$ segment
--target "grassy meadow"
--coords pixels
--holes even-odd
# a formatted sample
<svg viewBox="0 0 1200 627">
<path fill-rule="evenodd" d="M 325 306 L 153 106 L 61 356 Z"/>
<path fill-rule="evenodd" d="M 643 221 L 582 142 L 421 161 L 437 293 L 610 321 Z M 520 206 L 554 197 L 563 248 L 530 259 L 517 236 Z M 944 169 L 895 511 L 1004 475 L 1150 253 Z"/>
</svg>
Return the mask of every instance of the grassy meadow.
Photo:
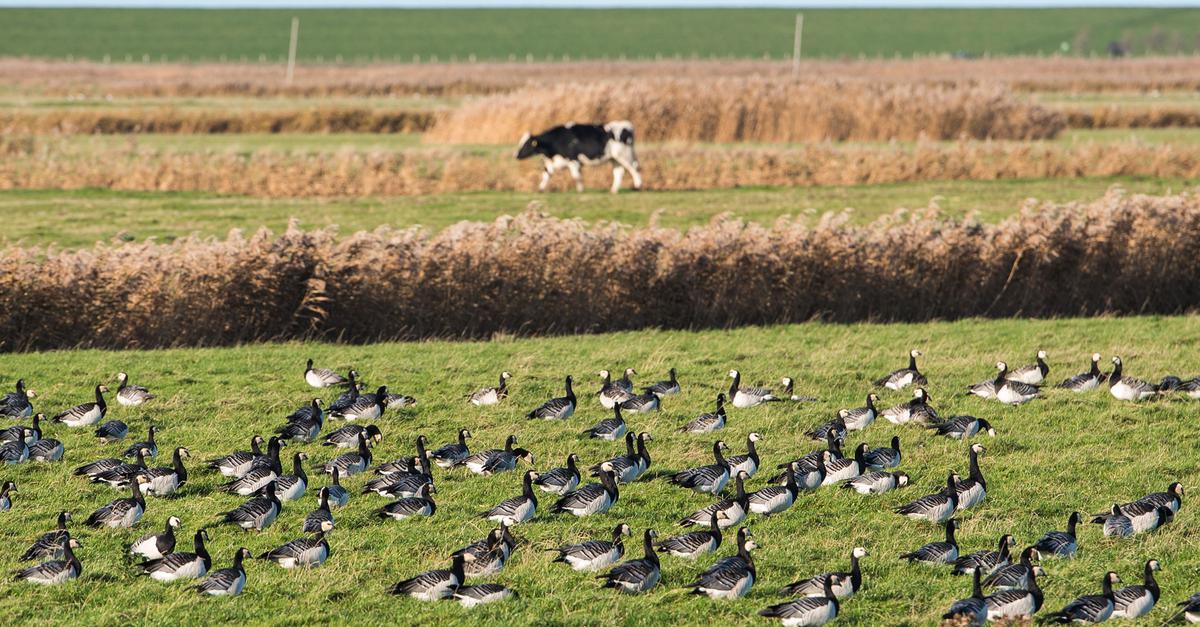
<svg viewBox="0 0 1200 627">
<path fill-rule="evenodd" d="M 846 566 L 852 547 L 866 546 L 865 589 L 844 607 L 843 624 L 933 624 L 951 601 L 969 594 L 969 581 L 941 569 L 905 564 L 896 555 L 942 536 L 940 528 L 900 518 L 889 508 L 940 488 L 948 469 L 967 470 L 966 444 L 881 421 L 848 440 L 881 445 L 898 434 L 914 486 L 872 499 L 829 488 L 802 495 L 793 509 L 768 519 L 751 518 L 760 581 L 742 601 L 720 602 L 688 596 L 684 586 L 717 556 L 691 561 L 663 557 L 664 580 L 649 594 L 629 598 L 601 588 L 594 578 L 551 563 L 551 546 L 605 535 L 620 520 L 634 528 L 627 555 L 641 554 L 637 539 L 648 525 L 664 535 L 678 533 L 677 519 L 709 503 L 711 499 L 670 485 L 662 478 L 671 471 L 708 462 L 713 439 L 726 439 L 735 453 L 744 451 L 746 434 L 757 431 L 765 467 L 748 488 L 762 488 L 774 465 L 816 448 L 802 433 L 830 418 L 838 407 L 859 407 L 874 378 L 902 365 L 908 348 L 921 347 L 934 405 L 944 415 L 970 414 L 990 419 L 999 435 L 978 440 L 988 449 L 981 466 L 989 481 L 987 501 L 963 516 L 959 540 L 964 552 L 993 547 L 999 534 L 1012 533 L 1023 547 L 1050 529 L 1062 529 L 1071 510 L 1090 513 L 1181 481 L 1192 490 L 1200 477 L 1186 443 L 1200 436 L 1193 402 L 1180 397 L 1136 404 L 1116 402 L 1104 390 L 1081 395 L 1055 389 L 1017 409 L 962 395 L 963 386 L 991 375 L 997 358 L 1024 365 L 1038 348 L 1048 351 L 1052 382 L 1084 370 L 1091 351 L 1124 356 L 1129 373 L 1146 378 L 1199 372 L 1197 317 L 958 322 L 903 325 L 801 325 L 701 332 L 641 332 L 559 338 L 343 346 L 294 343 L 215 349 L 112 352 L 70 351 L 0 356 L 0 368 L 10 380 L 22 375 L 40 395 L 34 406 L 50 413 L 90 399 L 90 387 L 125 370 L 160 397 L 141 408 L 111 407 L 108 417 L 126 420 L 139 440 L 149 423 L 159 426 L 160 465 L 175 445 L 190 448 L 192 479 L 175 497 L 151 500 L 144 521 L 134 530 L 90 530 L 80 523 L 90 511 L 120 494 L 69 475 L 72 467 L 113 453 L 117 446 L 99 444 L 88 429 L 46 428 L 68 448 L 64 462 L 3 467 L 0 477 L 18 483 L 13 510 L 0 515 L 0 571 L 18 568 L 15 556 L 65 508 L 74 512 L 85 575 L 69 585 L 41 588 L 4 582 L 11 620 L 21 624 L 50 623 L 68 616 L 79 623 L 322 622 L 465 622 L 623 624 L 763 624 L 756 610 L 778 600 L 775 590 L 792 580 Z M 128 543 L 174 514 L 182 518 L 181 551 L 197 528 L 209 526 L 215 566 L 225 567 L 238 546 L 260 553 L 300 535 L 299 526 L 325 479 L 312 474 L 310 492 L 261 534 L 214 524 L 214 516 L 244 500 L 215 490 L 221 479 L 199 462 L 244 447 L 251 435 L 268 433 L 315 392 L 301 380 L 305 357 L 331 367 L 357 369 L 366 380 L 418 398 L 416 406 L 377 420 L 386 437 L 373 451 L 379 462 L 410 454 L 418 433 L 440 446 L 464 426 L 474 430 L 473 450 L 499 446 L 511 432 L 536 456 L 536 469 L 548 470 L 576 451 L 588 465 L 618 453 L 621 444 L 584 440 L 578 432 L 607 415 L 594 397 L 597 369 L 638 368 L 637 383 L 650 383 L 677 367 L 684 391 L 658 413 L 627 416 L 632 429 L 653 433 L 651 473 L 625 489 L 611 512 L 582 520 L 548 513 L 551 500 L 543 497 L 536 519 L 515 529 L 522 541 L 504 571 L 489 579 L 517 589 L 520 599 L 467 611 L 451 603 L 426 604 L 385 594 L 386 585 L 426 569 L 447 566 L 450 551 L 486 534 L 491 525 L 476 514 L 520 490 L 521 471 L 485 478 L 436 469 L 438 513 L 430 519 L 380 522 L 370 513 L 387 499 L 357 493 L 362 475 L 344 481 L 354 494 L 347 508 L 336 511 L 330 561 L 313 570 L 286 571 L 265 562 L 249 563 L 247 591 L 238 599 L 198 599 L 183 584 L 167 585 L 137 577 L 122 555 Z M 1142 563 L 1152 557 L 1162 560 L 1163 598 L 1149 620 L 1163 622 L 1174 603 L 1194 592 L 1200 548 L 1194 535 L 1195 509 L 1186 503 L 1172 526 L 1127 541 L 1105 541 L 1095 525 L 1081 525 L 1078 559 L 1045 561 L 1047 612 L 1094 588 L 1101 573 L 1114 568 L 1128 582 L 1139 581 Z M 715 435 L 679 434 L 674 429 L 710 407 L 730 368 L 742 369 L 747 384 L 775 384 L 782 375 L 798 378 L 798 392 L 821 397 L 815 404 L 775 404 L 730 412 L 729 427 Z M 582 400 L 577 415 L 565 422 L 528 422 L 523 414 L 561 390 L 561 376 L 574 374 Z M 512 371 L 512 397 L 494 408 L 474 408 L 463 397 L 493 380 L 500 370 Z M 333 453 L 315 444 L 286 447 L 284 458 L 299 450 L 322 462 Z M 886 392 L 884 407 L 906 400 L 907 392 Z M 718 555 L 732 552 L 732 534 Z"/>
</svg>

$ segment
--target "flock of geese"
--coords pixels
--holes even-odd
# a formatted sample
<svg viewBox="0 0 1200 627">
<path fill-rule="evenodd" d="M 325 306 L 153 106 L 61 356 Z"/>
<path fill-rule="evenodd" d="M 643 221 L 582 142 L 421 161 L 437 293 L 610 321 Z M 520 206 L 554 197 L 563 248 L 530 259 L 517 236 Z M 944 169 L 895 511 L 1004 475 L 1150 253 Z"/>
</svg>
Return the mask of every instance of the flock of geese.
<svg viewBox="0 0 1200 627">
<path fill-rule="evenodd" d="M 259 558 L 286 568 L 316 568 L 330 557 L 328 535 L 336 526 L 334 511 L 348 506 L 352 493 L 341 481 L 373 471 L 360 490 L 390 499 L 372 511 L 384 523 L 437 514 L 434 468 L 490 476 L 534 464 L 534 456 L 509 434 L 502 448 L 473 450 L 470 429 L 460 429 L 456 440 L 434 448 L 423 434 L 416 438 L 414 455 L 378 463 L 371 448 L 382 439 L 386 412 L 416 404 L 412 397 L 390 393 L 385 385 L 368 392 L 353 369 L 345 376 L 307 361 L 303 379 L 314 388 L 345 389 L 328 404 L 316 397 L 289 415 L 269 439 L 255 435 L 249 448 L 206 461 L 206 471 L 223 476 L 222 492 L 247 499 L 216 517 L 217 522 L 255 531 L 270 527 L 288 503 L 298 503 L 315 488 L 316 507 L 304 517 L 301 537 L 259 554 L 239 547 L 227 568 L 216 568 L 207 548 L 209 529 L 195 530 L 190 551 L 176 549 L 180 518 L 169 515 L 162 526 L 134 540 L 128 549 L 140 573 L 160 582 L 191 581 L 203 595 L 239 595 L 247 584 L 247 560 Z M 775 466 L 780 470 L 765 487 L 748 492 L 747 482 L 766 467 L 756 447 L 764 436 L 750 432 L 744 453 L 731 456 L 725 440 L 712 442 L 712 462 L 666 474 L 668 483 L 712 498 L 712 503 L 679 519 L 686 532 L 662 538 L 654 528 L 642 531 L 641 557 L 627 556 L 625 540 L 634 531 L 625 523 L 614 524 L 611 534 L 553 548 L 554 561 L 577 571 L 596 571 L 604 587 L 637 594 L 656 588 L 662 577 L 664 557 L 691 559 L 721 550 L 736 526 L 732 554 L 717 561 L 688 584 L 691 593 L 716 599 L 741 598 L 759 581 L 753 552 L 759 547 L 747 523 L 750 517 L 783 515 L 804 492 L 830 486 L 864 495 L 879 495 L 911 485 L 899 436 L 879 448 L 860 443 L 849 453 L 842 448 L 850 432 L 865 430 L 878 419 L 922 426 L 934 435 L 965 441 L 997 432 L 987 420 L 970 416 L 941 417 L 933 405 L 913 349 L 907 365 L 875 381 L 877 389 L 914 389 L 911 400 L 881 409 L 877 392 L 866 393 L 863 407 L 839 410 L 835 417 L 806 434 L 823 446 Z M 468 608 L 517 596 L 505 584 L 467 582 L 500 573 L 521 543 L 512 529 L 539 516 L 595 516 L 610 511 L 652 465 L 650 432 L 633 430 L 625 416 L 660 410 L 663 399 L 682 391 L 674 368 L 667 379 L 637 390 L 629 368 L 617 379 L 604 370 L 596 400 L 612 414 L 581 432 L 581 437 L 625 443 L 624 452 L 586 468 L 575 453 L 566 455 L 563 467 L 523 472 L 521 492 L 483 511 L 481 517 L 498 524 L 488 535 L 451 553 L 449 568 L 424 571 L 389 587 L 391 593 L 423 600 L 455 599 Z M 986 447 L 974 441 L 967 448 L 967 475 L 949 472 L 942 489 L 894 508 L 897 515 L 943 527 L 945 536 L 898 557 L 972 576 L 971 594 L 951 606 L 944 617 L 964 624 L 1035 616 L 1046 602 L 1038 582 L 1051 560 L 1074 557 L 1079 548 L 1081 514 L 1072 512 L 1064 530 L 1050 530 L 1032 545 L 1020 549 L 1011 535 L 1000 536 L 995 549 L 961 552 L 955 537 L 958 515 L 985 502 L 989 485 L 980 463 Z M 144 519 L 150 498 L 169 496 L 187 487 L 191 452 L 182 446 L 171 449 L 169 465 L 149 466 L 160 454 L 154 426 L 143 440 L 122 446 L 122 454 L 77 466 L 74 476 L 127 493 L 91 513 L 84 523 L 100 532 L 134 527 Z M 101 442 L 116 444 L 128 439 L 131 429 L 121 420 L 108 420 L 107 386 L 94 387 L 94 399 L 47 417 L 32 407 L 37 394 L 21 380 L 0 402 L 0 415 L 32 421 L 0 430 L 0 463 L 59 462 L 67 455 L 64 442 L 47 436 L 49 425 L 91 430 Z M 870 555 L 865 547 L 853 548 L 848 570 L 805 577 L 780 589 L 787 600 L 759 612 L 790 626 L 823 624 L 837 617 L 842 605 L 866 585 L 860 561 Z M 1098 576 L 1101 589 L 1041 615 L 1044 620 L 1095 622 L 1146 615 L 1159 601 L 1158 559 L 1147 559 L 1140 584 L 1122 587 L 1115 571 Z M 20 559 L 38 563 L 13 574 L 16 581 L 61 585 L 84 573 L 70 511 L 63 510 L 52 529 L 33 540 Z M 1126 538 L 1168 525 L 1182 505 L 1184 486 L 1173 481 L 1165 489 L 1090 516 L 1106 537 Z M 1096 353 L 1089 369 L 1055 386 L 1084 393 L 1106 385 L 1112 397 L 1131 402 L 1173 392 L 1200 399 L 1200 378 L 1165 377 L 1153 384 L 1124 374 L 1121 359 L 1113 356 L 1111 373 L 1102 373 Z M 712 434 L 726 427 L 729 408 L 746 409 L 772 402 L 804 403 L 816 399 L 795 394 L 793 379 L 784 378 L 781 392 L 744 385 L 739 371 L 731 369 L 729 390 L 716 396 L 712 409 L 679 426 L 677 433 Z M 1013 406 L 1039 398 L 1050 370 L 1041 351 L 1035 364 L 1014 369 L 999 361 L 996 375 L 969 387 L 965 392 Z M 563 396 L 548 400 L 527 413 L 528 419 L 567 420 L 580 408 L 571 376 L 565 376 Z M 120 372 L 116 400 L 123 406 L 140 406 L 156 396 Z M 510 372 L 502 372 L 496 385 L 471 394 L 467 401 L 481 408 L 508 400 Z M 280 455 L 287 444 L 318 444 L 336 454 L 312 466 L 307 452 L 295 452 L 287 468 Z M 11 479 L 0 487 L 0 514 L 21 506 Z M 1178 605 L 1187 621 L 1200 623 L 1200 592 Z M 342 420 L 344 426 L 327 431 L 328 419 Z M 313 482 L 308 469 L 328 477 Z"/>
</svg>

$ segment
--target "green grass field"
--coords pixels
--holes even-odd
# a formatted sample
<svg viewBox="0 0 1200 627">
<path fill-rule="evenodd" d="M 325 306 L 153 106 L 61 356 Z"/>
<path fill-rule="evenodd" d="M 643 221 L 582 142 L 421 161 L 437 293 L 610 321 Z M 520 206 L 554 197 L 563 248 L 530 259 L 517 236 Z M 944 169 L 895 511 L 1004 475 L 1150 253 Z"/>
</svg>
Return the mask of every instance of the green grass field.
<svg viewBox="0 0 1200 627">
<path fill-rule="evenodd" d="M 480 192 L 385 198 L 337 199 L 265 199 L 197 193 L 129 192 L 101 190 L 0 190 L 0 210 L 23 218 L 8 225 L 3 236 L 11 243 L 79 247 L 110 239 L 141 240 L 152 237 L 165 241 L 192 234 L 223 237 L 231 228 L 254 230 L 262 226 L 281 232 L 292 218 L 306 229 L 336 225 L 343 234 L 383 226 L 406 227 L 418 224 L 435 231 L 460 221 L 488 221 L 534 208 L 559 217 L 576 217 L 589 222 L 612 221 L 643 227 L 654 217 L 660 225 L 682 228 L 705 223 L 722 212 L 766 224 L 785 214 L 815 220 L 826 212 L 853 208 L 852 219 L 863 224 L 900 208 L 923 209 L 934 201 L 947 216 L 962 216 L 973 211 L 982 221 L 995 222 L 1017 211 L 1027 198 L 1058 202 L 1094 200 L 1115 184 L 1132 193 L 1160 194 L 1190 189 L 1192 182 L 1181 179 L 1102 178 L 1098 179 L 962 181 L 843 186 L 676 191 L 610 194 L 595 189 L 584 194 Z"/>
<path fill-rule="evenodd" d="M 287 52 L 291 16 L 301 16 L 300 58 L 307 62 L 410 61 L 415 54 L 427 61 L 435 54 L 439 61 L 477 59 L 534 59 L 629 58 L 734 56 L 783 58 L 791 54 L 795 9 L 620 9 L 569 11 L 548 9 L 392 10 L 205 10 L 19 9 L 0 11 L 0 55 L 28 55 L 37 57 L 127 60 L 222 60 L 279 61 Z M 903 55 L 964 51 L 974 54 L 1033 54 L 1057 52 L 1065 41 L 1084 54 L 1103 53 L 1108 42 L 1130 38 L 1134 52 L 1192 52 L 1196 42 L 1191 35 L 1200 25 L 1200 10 L 1181 8 L 1088 8 L 1084 9 L 894 10 L 805 10 L 804 57 Z"/>
<path fill-rule="evenodd" d="M 1189 443 L 1200 437 L 1195 402 L 1180 398 L 1135 404 L 1116 402 L 1104 390 L 1082 395 L 1052 389 L 1030 405 L 1012 408 L 962 395 L 963 386 L 989 376 L 997 358 L 1024 365 L 1038 348 L 1048 350 L 1053 382 L 1080 371 L 1092 351 L 1123 356 L 1132 375 L 1195 374 L 1200 317 L 966 322 L 908 325 L 803 325 L 702 332 L 649 332 L 478 343 L 437 342 L 351 346 L 293 344 L 142 352 L 69 351 L 0 356 L 6 386 L 21 375 L 41 394 L 35 406 L 50 413 L 90 399 L 90 387 L 124 369 L 160 396 L 140 409 L 113 407 L 108 417 L 126 420 L 140 435 L 150 423 L 160 426 L 160 447 L 189 446 L 193 477 L 177 497 L 151 500 L 144 520 L 135 530 L 95 531 L 73 522 L 85 570 L 81 580 L 48 589 L 4 582 L 9 619 L 18 625 L 70 620 L 83 624 L 347 621 L 362 624 L 429 621 L 579 624 L 766 624 L 755 611 L 778 600 L 775 590 L 794 579 L 845 566 L 852 547 L 866 546 L 865 590 L 844 605 L 843 624 L 933 624 L 952 600 L 968 595 L 969 581 L 941 569 L 903 564 L 896 555 L 942 536 L 940 529 L 891 514 L 891 507 L 940 488 L 948 468 L 967 472 L 966 445 L 881 421 L 850 439 L 880 445 L 899 434 L 913 487 L 871 499 L 828 488 L 802 496 L 791 510 L 769 519 L 753 518 L 759 581 L 746 599 L 725 603 L 687 596 L 683 586 L 715 556 L 692 562 L 664 556 L 664 580 L 652 593 L 630 598 L 602 589 L 594 578 L 551 563 L 546 548 L 604 534 L 619 521 L 629 522 L 637 536 L 648 526 L 674 535 L 676 519 L 711 502 L 658 478 L 669 471 L 705 463 L 718 436 L 742 452 L 749 431 L 766 436 L 759 449 L 767 468 L 817 447 L 802 432 L 830 418 L 836 408 L 860 405 L 874 378 L 901 365 L 910 346 L 923 348 L 933 403 L 945 416 L 966 413 L 988 418 L 999 431 L 995 440 L 984 437 L 988 500 L 962 516 L 961 547 L 966 551 L 993 547 L 999 534 L 1012 533 L 1023 547 L 1050 529 L 1061 529 L 1072 509 L 1087 513 L 1164 488 L 1175 479 L 1194 489 L 1200 479 Z M 259 553 L 298 536 L 300 521 L 315 505 L 315 487 L 262 534 L 214 525 L 214 515 L 243 501 L 216 491 L 219 478 L 199 468 L 200 461 L 243 447 L 253 433 L 268 433 L 314 393 L 301 379 L 305 357 L 341 370 L 355 366 L 370 384 L 385 383 L 418 399 L 417 407 L 378 420 L 386 439 L 373 451 L 379 461 L 410 454 L 418 433 L 443 444 L 462 426 L 475 431 L 474 450 L 494 447 L 514 432 L 544 471 L 573 451 L 590 464 L 617 453 L 621 445 L 583 440 L 578 432 L 608 414 L 588 395 L 574 418 L 562 423 L 528 422 L 522 414 L 559 391 L 563 374 L 574 374 L 581 393 L 597 390 L 596 370 L 634 366 L 640 383 L 656 380 L 676 366 L 685 391 L 665 401 L 662 413 L 628 416 L 633 429 L 652 432 L 652 475 L 626 487 L 611 512 L 582 520 L 548 513 L 550 501 L 543 498 L 537 518 L 515 529 L 522 542 L 503 573 L 488 579 L 516 588 L 522 598 L 468 612 L 451 603 L 427 604 L 386 595 L 385 586 L 423 570 L 447 565 L 449 551 L 484 535 L 491 526 L 477 512 L 519 492 L 520 472 L 485 478 L 435 470 L 440 508 L 430 520 L 378 522 L 370 513 L 384 498 L 354 494 L 347 509 L 337 511 L 330 561 L 313 571 L 287 571 L 263 562 L 250 563 L 248 588 L 242 598 L 197 600 L 183 585 L 165 585 L 135 576 L 122 554 L 129 542 L 175 514 L 184 520 L 183 538 L 208 525 L 216 566 L 226 567 L 236 546 Z M 1200 548 L 1194 535 L 1195 508 L 1186 504 L 1172 526 L 1124 541 L 1105 541 L 1095 525 L 1081 525 L 1079 558 L 1044 562 L 1047 612 L 1096 587 L 1103 571 L 1116 569 L 1127 582 L 1138 582 L 1145 558 L 1161 559 L 1163 598 L 1150 620 L 1163 622 L 1176 602 L 1194 592 Z M 79 520 L 118 494 L 70 475 L 71 467 L 115 452 L 89 434 L 52 425 L 47 434 L 65 441 L 68 456 L 62 463 L 4 467 L 0 475 L 19 484 L 12 511 L 0 515 L 0 571 L 18 568 L 15 556 L 66 507 Z M 822 398 L 812 405 L 782 404 L 732 411 L 728 428 L 714 436 L 683 435 L 673 430 L 709 407 L 731 367 L 743 370 L 748 383 L 774 383 L 784 375 L 798 378 L 798 390 Z M 512 398 L 495 408 L 471 408 L 462 398 L 506 368 L 514 373 Z M 318 462 L 332 456 L 317 445 L 295 445 L 284 452 L 306 451 Z M 892 405 L 909 394 L 888 392 L 882 403 Z M 766 470 L 751 481 L 754 490 L 765 484 Z M 355 491 L 364 481 L 360 475 L 344 482 Z"/>
</svg>

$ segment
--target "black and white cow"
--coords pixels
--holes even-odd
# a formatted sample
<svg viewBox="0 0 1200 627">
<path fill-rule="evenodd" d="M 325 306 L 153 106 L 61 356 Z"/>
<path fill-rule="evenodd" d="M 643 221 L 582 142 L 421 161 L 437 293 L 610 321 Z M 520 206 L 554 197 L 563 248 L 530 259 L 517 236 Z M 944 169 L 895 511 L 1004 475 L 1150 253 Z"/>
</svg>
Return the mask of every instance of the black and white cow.
<svg viewBox="0 0 1200 627">
<path fill-rule="evenodd" d="M 568 168 L 576 184 L 577 191 L 583 192 L 581 166 L 609 162 L 613 162 L 613 183 L 610 191 L 615 194 L 620 188 L 624 171 L 628 171 L 632 177 L 634 189 L 640 189 L 642 181 L 638 170 L 639 164 L 634 151 L 634 127 L 629 121 L 615 121 L 602 125 L 579 124 L 571 123 L 551 128 L 537 135 L 525 133 L 515 157 L 520 160 L 540 154 L 544 161 L 544 169 L 538 191 L 545 191 L 553 173 L 564 166 Z"/>
</svg>

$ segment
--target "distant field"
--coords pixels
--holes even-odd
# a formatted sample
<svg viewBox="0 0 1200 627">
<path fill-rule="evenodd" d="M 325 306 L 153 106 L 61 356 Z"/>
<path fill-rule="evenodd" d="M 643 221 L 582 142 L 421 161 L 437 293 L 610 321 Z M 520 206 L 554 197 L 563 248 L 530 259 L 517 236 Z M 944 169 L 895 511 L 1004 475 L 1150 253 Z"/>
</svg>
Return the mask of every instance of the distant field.
<svg viewBox="0 0 1200 627">
<path fill-rule="evenodd" d="M 170 60 L 278 61 L 286 54 L 291 16 L 301 16 L 300 58 L 307 62 L 409 61 L 413 58 L 467 61 L 472 54 L 480 60 L 533 59 L 628 58 L 731 56 L 745 58 L 790 56 L 795 10 L 739 9 L 543 10 L 215 10 L 5 9 L 0 12 L 0 55 L 102 60 L 107 54 L 113 61 Z M 1197 42 L 1191 34 L 1200 29 L 1200 11 L 1192 9 L 1088 8 L 1082 9 L 914 10 L 805 10 L 804 55 L 809 57 L 882 56 L 958 52 L 1001 55 L 1054 53 L 1065 42 L 1078 54 L 1102 53 L 1109 41 L 1123 41 L 1135 54 L 1193 52 Z"/>
</svg>

